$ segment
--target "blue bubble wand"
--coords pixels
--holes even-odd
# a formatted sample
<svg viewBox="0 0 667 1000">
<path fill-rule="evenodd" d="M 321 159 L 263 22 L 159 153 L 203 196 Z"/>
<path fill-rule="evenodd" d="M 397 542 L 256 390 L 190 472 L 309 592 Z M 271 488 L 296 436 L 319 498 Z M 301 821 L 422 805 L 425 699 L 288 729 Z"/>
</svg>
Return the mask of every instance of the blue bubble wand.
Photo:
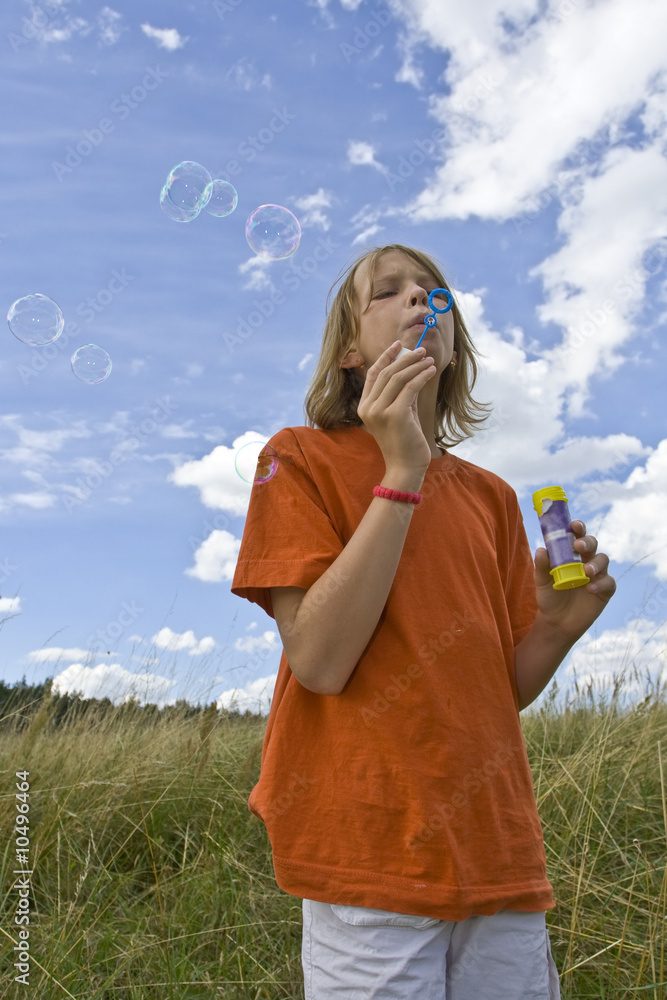
<svg viewBox="0 0 667 1000">
<path fill-rule="evenodd" d="M 414 350 L 418 349 L 428 329 L 437 323 L 436 313 L 443 314 L 448 312 L 453 307 L 453 298 L 451 294 L 447 289 L 441 288 L 436 288 L 428 295 L 428 304 L 433 312 L 425 317 L 424 324 L 424 329 L 420 338 Z M 447 305 L 443 308 L 438 308 L 433 302 L 433 297 L 437 295 L 444 295 L 447 299 Z M 407 348 L 403 347 L 397 356 L 399 359 L 404 353 L 411 353 Z"/>
<path fill-rule="evenodd" d="M 428 304 L 433 312 L 425 317 L 424 324 L 424 330 L 414 350 L 418 349 L 428 329 L 437 323 L 436 313 L 441 314 L 447 313 L 453 307 L 453 298 L 451 294 L 447 289 L 441 288 L 435 288 L 428 296 Z M 433 296 L 445 294 L 447 301 L 447 305 L 443 308 L 438 308 L 433 301 Z"/>
</svg>

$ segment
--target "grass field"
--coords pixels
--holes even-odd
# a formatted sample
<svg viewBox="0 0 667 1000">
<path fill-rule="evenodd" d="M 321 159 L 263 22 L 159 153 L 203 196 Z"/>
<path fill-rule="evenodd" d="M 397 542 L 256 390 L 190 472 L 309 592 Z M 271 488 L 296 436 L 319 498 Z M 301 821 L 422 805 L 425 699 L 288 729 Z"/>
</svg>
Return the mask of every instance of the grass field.
<svg viewBox="0 0 667 1000">
<path fill-rule="evenodd" d="M 182 1000 L 206 997 L 252 1000 L 303 999 L 301 960 L 301 900 L 284 894 L 274 882 L 270 845 L 263 825 L 248 811 L 247 798 L 258 776 L 266 717 L 217 712 L 213 706 L 196 714 L 76 702 L 57 719 L 58 701 L 47 692 L 32 707 L 4 705 L 0 726 L 2 902 L 0 916 L 0 997 L 106 1000 Z M 631 708 L 619 706 L 619 682 L 608 694 L 594 696 L 591 690 L 557 709 L 552 693 L 540 709 L 521 713 L 557 908 L 546 913 L 553 954 L 560 973 L 562 1000 L 656 1000 L 667 997 L 665 942 L 667 830 L 667 706 L 663 690 L 653 690 Z M 29 987 L 15 982 L 16 893 L 15 772 L 28 769 L 31 883 Z"/>
</svg>

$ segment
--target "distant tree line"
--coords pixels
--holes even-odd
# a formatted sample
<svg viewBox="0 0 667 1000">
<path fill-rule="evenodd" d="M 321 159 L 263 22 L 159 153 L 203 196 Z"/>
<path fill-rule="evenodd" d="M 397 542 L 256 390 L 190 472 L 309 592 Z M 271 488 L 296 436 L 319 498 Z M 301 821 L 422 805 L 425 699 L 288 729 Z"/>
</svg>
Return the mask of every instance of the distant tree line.
<svg viewBox="0 0 667 1000">
<path fill-rule="evenodd" d="M 52 693 L 53 678 L 47 678 L 42 684 L 27 684 L 25 674 L 21 680 L 9 685 L 0 679 L 0 732 L 12 730 L 21 732 L 28 727 L 40 708 L 47 709 L 50 725 L 57 727 L 70 725 L 79 720 L 100 721 L 112 714 L 116 720 L 132 720 L 150 725 L 162 720 L 172 718 L 185 719 L 205 713 L 209 716 L 219 714 L 214 701 L 207 706 L 194 705 L 183 699 L 161 708 L 155 703 L 142 704 L 133 697 L 117 705 L 108 698 L 84 698 L 78 693 Z M 220 714 L 230 718 L 255 718 L 257 713 L 222 710 Z"/>
</svg>

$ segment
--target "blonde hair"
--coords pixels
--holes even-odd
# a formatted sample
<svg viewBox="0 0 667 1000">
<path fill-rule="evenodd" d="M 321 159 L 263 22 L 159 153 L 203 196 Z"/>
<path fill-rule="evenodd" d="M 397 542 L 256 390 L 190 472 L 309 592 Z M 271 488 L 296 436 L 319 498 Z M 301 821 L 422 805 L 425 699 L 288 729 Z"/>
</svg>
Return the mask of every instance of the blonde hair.
<svg viewBox="0 0 667 1000">
<path fill-rule="evenodd" d="M 329 311 L 324 330 L 320 356 L 307 390 L 304 409 L 308 426 L 329 429 L 362 425 L 357 409 L 364 387 L 364 379 L 355 368 L 341 368 L 340 364 L 358 336 L 357 305 L 354 279 L 360 266 L 368 260 L 371 296 L 378 259 L 391 251 L 399 251 L 409 257 L 432 275 L 439 287 L 447 288 L 453 298 L 454 348 L 457 354 L 456 367 L 447 366 L 440 376 L 436 403 L 435 426 L 435 443 L 443 447 L 453 447 L 471 436 L 488 417 L 489 406 L 475 401 L 470 395 L 478 374 L 477 358 L 480 353 L 475 349 L 453 294 L 435 261 L 422 251 L 399 244 L 392 244 L 366 252 L 350 265 L 336 280 L 329 293 L 327 304 L 337 283 L 342 282 Z"/>
</svg>

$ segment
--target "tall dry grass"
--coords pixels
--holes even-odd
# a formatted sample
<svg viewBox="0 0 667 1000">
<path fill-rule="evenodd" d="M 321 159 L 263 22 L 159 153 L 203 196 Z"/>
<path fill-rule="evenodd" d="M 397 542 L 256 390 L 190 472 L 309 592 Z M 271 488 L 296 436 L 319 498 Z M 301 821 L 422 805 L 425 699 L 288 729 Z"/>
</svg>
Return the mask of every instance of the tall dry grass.
<svg viewBox="0 0 667 1000">
<path fill-rule="evenodd" d="M 280 891 L 274 881 L 270 845 L 263 825 L 247 810 L 247 796 L 258 778 L 265 717 L 216 712 L 212 707 L 196 716 L 105 709 L 53 725 L 54 698 L 46 696 L 27 724 L 23 710 L 0 725 L 2 904 L 0 915 L 0 997 L 83 998 L 90 1000 L 180 1000 L 215 996 L 237 1000 L 303 997 L 301 961 L 301 901 Z M 557 908 L 546 915 L 564 999 L 655 1000 L 667 997 L 665 942 L 667 814 L 666 800 L 667 704 L 660 688 L 629 709 L 618 705 L 618 689 L 596 700 L 590 691 L 560 706 L 555 702 L 555 687 L 540 709 L 521 713 Z M 32 880 L 30 950 L 32 957 L 29 989 L 13 981 L 16 900 L 13 821 L 16 770 L 29 770 Z"/>
</svg>

